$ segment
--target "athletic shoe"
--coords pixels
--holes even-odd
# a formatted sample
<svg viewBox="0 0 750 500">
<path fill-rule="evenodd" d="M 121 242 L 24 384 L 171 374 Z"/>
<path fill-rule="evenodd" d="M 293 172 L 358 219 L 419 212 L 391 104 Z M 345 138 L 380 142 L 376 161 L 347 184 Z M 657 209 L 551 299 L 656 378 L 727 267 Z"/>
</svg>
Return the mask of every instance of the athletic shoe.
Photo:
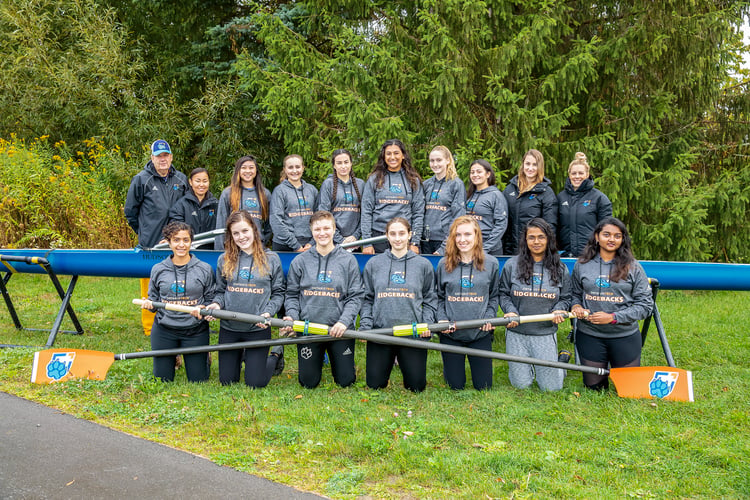
<svg viewBox="0 0 750 500">
<path fill-rule="evenodd" d="M 279 345 L 271 348 L 271 355 L 277 357 L 276 364 L 273 372 L 273 376 L 280 375 L 283 371 L 285 366 L 284 353 L 284 345 Z"/>
</svg>

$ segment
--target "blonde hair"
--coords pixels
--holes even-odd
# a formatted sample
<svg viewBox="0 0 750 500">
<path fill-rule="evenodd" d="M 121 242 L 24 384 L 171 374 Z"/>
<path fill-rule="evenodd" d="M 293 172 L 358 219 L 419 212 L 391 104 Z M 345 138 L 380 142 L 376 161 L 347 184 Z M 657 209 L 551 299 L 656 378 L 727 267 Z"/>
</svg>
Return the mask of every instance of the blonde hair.
<svg viewBox="0 0 750 500">
<path fill-rule="evenodd" d="M 544 158 L 541 152 L 535 149 L 529 149 L 523 156 L 518 172 L 518 178 L 519 196 L 532 188 L 544 179 Z M 526 176 L 523 172 L 523 166 L 526 156 L 531 156 L 537 161 L 537 174 L 535 179 L 531 183 L 527 180 Z"/>
<path fill-rule="evenodd" d="M 441 153 L 448 163 L 446 169 L 445 180 L 452 180 L 457 177 L 457 173 L 453 156 L 451 152 L 447 147 L 440 145 L 433 147 L 430 153 L 438 151 L 437 152 Z"/>
<path fill-rule="evenodd" d="M 590 165 L 588 164 L 586 155 L 582 152 L 575 152 L 575 159 L 569 164 L 568 171 L 569 175 L 571 170 L 574 166 L 583 166 L 585 169 L 587 174 L 590 174 Z"/>
<path fill-rule="evenodd" d="M 285 171 L 286 165 L 288 160 L 293 159 L 295 158 L 300 160 L 302 163 L 303 171 L 305 167 L 304 162 L 304 161 L 301 155 L 295 154 L 292 154 L 288 155 L 283 159 L 281 175 L 280 176 L 280 182 L 282 182 L 287 179 L 287 176 Z"/>
<path fill-rule="evenodd" d="M 456 243 L 458 225 L 467 224 L 471 225 L 474 231 L 475 239 L 475 245 L 472 252 L 473 267 L 479 271 L 484 271 L 485 255 L 481 230 L 475 218 L 469 215 L 464 215 L 456 218 L 451 225 L 445 251 L 445 268 L 447 272 L 451 272 L 459 265 L 460 259 L 460 251 Z"/>
</svg>

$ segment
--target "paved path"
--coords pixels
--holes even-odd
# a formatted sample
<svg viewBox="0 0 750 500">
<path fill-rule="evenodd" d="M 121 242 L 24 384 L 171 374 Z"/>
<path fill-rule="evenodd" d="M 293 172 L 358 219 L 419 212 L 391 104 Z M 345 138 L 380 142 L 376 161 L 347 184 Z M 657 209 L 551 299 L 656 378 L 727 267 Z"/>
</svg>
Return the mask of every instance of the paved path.
<svg viewBox="0 0 750 500">
<path fill-rule="evenodd" d="M 97 499 L 114 498 L 161 499 L 209 498 L 316 499 L 320 497 L 218 465 L 206 459 L 107 428 L 88 421 L 79 419 L 42 405 L 0 392 L 0 499 Z"/>
</svg>

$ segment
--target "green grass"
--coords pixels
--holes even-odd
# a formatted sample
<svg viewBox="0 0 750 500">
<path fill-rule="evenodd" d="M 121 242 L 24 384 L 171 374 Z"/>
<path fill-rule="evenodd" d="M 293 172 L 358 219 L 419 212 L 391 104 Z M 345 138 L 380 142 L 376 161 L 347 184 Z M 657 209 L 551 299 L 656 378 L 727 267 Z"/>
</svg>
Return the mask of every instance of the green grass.
<svg viewBox="0 0 750 500">
<path fill-rule="evenodd" d="M 496 361 L 493 391 L 449 391 L 442 380 L 440 355 L 429 353 L 427 392 L 416 395 L 404 390 L 397 369 L 387 390 L 373 391 L 364 387 L 364 344 L 357 343 L 358 382 L 350 389 L 337 388 L 326 370 L 320 389 L 304 391 L 296 381 L 296 348 L 287 348 L 287 370 L 263 390 L 250 390 L 242 385 L 220 387 L 215 362 L 209 383 L 187 384 L 181 369 L 174 384 L 162 384 L 151 379 L 151 360 L 116 361 L 104 381 L 75 381 L 47 386 L 29 384 L 33 349 L 0 350 L 0 389 L 120 430 L 203 455 L 220 464 L 336 498 L 535 498 L 554 497 L 577 498 L 745 498 L 750 496 L 750 381 L 749 292 L 661 292 L 658 302 L 677 365 L 693 371 L 696 402 L 682 403 L 618 398 L 614 391 L 602 394 L 583 391 L 579 373 L 570 371 L 562 391 L 555 393 L 513 390 L 507 379 L 507 364 Z M 150 349 L 148 340 L 140 330 L 138 309 L 128 303 L 139 294 L 137 280 L 81 278 L 72 302 L 87 333 L 81 336 L 60 334 L 55 346 L 121 352 Z M 8 285 L 24 325 L 49 328 L 60 303 L 45 276 L 14 275 Z M 5 312 L 0 327 L 0 344 L 43 345 L 48 333 L 17 331 Z M 665 364 L 656 333 L 652 328 L 644 350 L 644 364 Z M 500 329 L 494 349 L 505 350 Z M 560 346 L 569 346 L 561 330 Z"/>
</svg>

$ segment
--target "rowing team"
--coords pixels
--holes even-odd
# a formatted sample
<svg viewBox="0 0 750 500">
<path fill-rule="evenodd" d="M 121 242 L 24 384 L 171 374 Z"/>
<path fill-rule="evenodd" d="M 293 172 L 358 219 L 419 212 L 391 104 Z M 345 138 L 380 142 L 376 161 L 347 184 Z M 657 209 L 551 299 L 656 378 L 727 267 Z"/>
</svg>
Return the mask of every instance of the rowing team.
<svg viewBox="0 0 750 500">
<path fill-rule="evenodd" d="M 484 251 L 481 228 L 475 218 L 465 215 L 454 219 L 436 272 L 430 262 L 410 249 L 413 235 L 410 222 L 396 216 L 383 228 L 390 248 L 367 261 L 362 275 L 355 256 L 334 243 L 336 224 L 332 213 L 318 210 L 308 220 L 314 244 L 294 258 L 285 278 L 278 255 L 264 246 L 251 214 L 242 210 L 231 213 L 226 222 L 225 251 L 219 258 L 216 271 L 189 253 L 194 231 L 183 222 L 171 222 L 162 230 L 173 254 L 153 267 L 145 309 L 151 309 L 154 301 L 247 313 L 270 318 L 277 314 L 287 321 L 307 321 L 332 325 L 327 333 L 338 340 L 298 345 L 299 384 L 309 389 L 318 386 L 327 354 L 335 383 L 345 388 L 355 382 L 354 339 L 341 337 L 347 329 L 353 329 L 358 315 L 361 330 L 404 324 L 446 322 L 446 329 L 421 333 L 425 341 L 434 332 L 444 344 L 491 351 L 494 327 L 488 323 L 478 328 L 454 330 L 449 322 L 497 317 L 498 306 L 507 317 L 554 313 L 553 321 L 529 324 L 508 323 L 505 340 L 507 354 L 557 361 L 557 326 L 570 310 L 579 320 L 574 344 L 581 365 L 605 368 L 640 366 L 641 340 L 638 321 L 649 316 L 653 303 L 647 276 L 633 255 L 627 228 L 617 218 L 607 217 L 596 226 L 570 276 L 558 254 L 554 230 L 543 218 L 532 219 L 523 229 L 518 253 L 499 270 L 498 260 Z M 405 388 L 418 393 L 426 388 L 427 350 L 370 341 L 366 347 L 366 386 L 375 389 L 387 387 L 394 364 L 400 368 Z M 283 362 L 283 350 L 259 348 L 218 352 L 220 383 L 237 383 L 245 361 L 244 382 L 251 387 L 265 387 Z M 158 309 L 151 333 L 153 350 L 208 345 L 210 316 Z M 562 369 L 511 362 L 508 376 L 513 387 L 528 388 L 535 379 L 542 390 L 561 390 L 564 374 Z M 268 322 L 252 324 L 222 319 L 219 331 L 219 344 L 272 338 Z M 465 388 L 465 355 L 443 352 L 443 375 L 450 389 Z M 480 391 L 493 387 L 491 359 L 468 355 L 473 386 Z M 210 376 L 206 353 L 184 355 L 186 372 L 189 381 L 204 381 Z M 166 381 L 174 380 L 174 357 L 154 357 L 154 376 Z M 598 390 L 608 387 L 607 375 L 582 374 L 585 386 Z M 283 327 L 280 335 L 292 334 L 292 327 Z"/>
</svg>

